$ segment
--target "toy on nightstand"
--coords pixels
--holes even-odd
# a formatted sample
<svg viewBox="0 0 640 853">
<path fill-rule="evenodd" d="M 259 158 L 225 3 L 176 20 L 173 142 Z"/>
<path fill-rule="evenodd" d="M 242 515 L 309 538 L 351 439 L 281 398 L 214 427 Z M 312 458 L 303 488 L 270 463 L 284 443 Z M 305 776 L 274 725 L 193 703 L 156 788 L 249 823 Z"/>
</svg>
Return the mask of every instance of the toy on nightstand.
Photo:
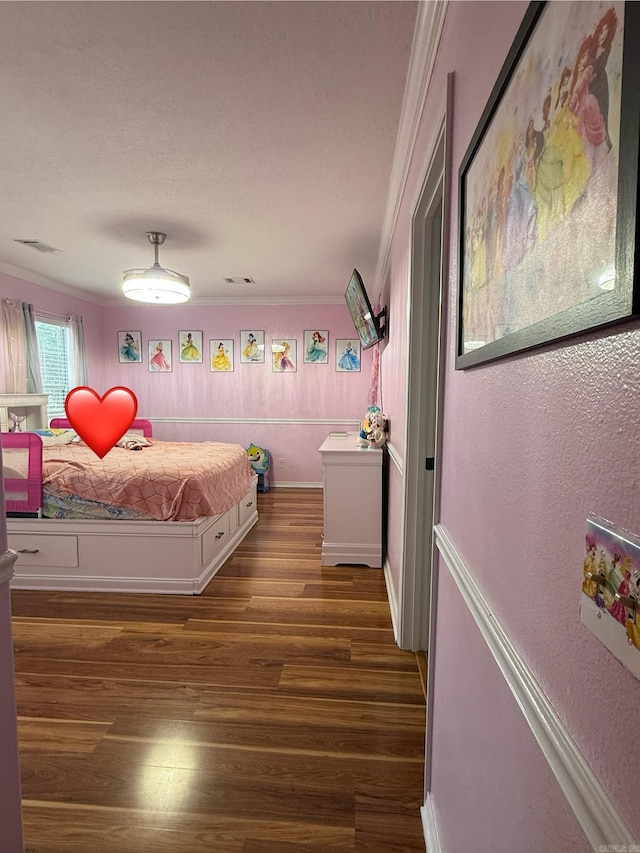
<svg viewBox="0 0 640 853">
<path fill-rule="evenodd" d="M 388 437 L 387 432 L 388 420 L 382 411 L 376 406 L 371 406 L 367 410 L 361 426 L 357 441 L 359 447 L 367 448 L 371 447 L 376 448 L 380 448 L 384 446 Z"/>
<path fill-rule="evenodd" d="M 257 488 L 258 492 L 264 493 L 269 491 L 270 452 L 252 443 L 246 450 L 246 454 L 251 466 L 258 476 L 258 483 Z"/>
</svg>

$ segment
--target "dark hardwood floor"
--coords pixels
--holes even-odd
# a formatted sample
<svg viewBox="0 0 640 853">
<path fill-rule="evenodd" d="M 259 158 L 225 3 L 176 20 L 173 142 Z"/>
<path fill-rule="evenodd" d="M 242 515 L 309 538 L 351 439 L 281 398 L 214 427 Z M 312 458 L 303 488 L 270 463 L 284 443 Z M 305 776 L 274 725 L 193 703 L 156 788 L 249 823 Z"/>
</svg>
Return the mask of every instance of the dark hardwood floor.
<svg viewBox="0 0 640 853">
<path fill-rule="evenodd" d="M 280 490 L 259 496 L 260 521 L 200 597 L 18 591 L 12 593 L 26 853 L 324 853 L 328 851 L 425 851 L 419 811 L 422 802 L 425 710 L 420 674 L 415 655 L 399 650 L 394 642 L 382 571 L 361 567 L 321 567 L 322 491 L 314 489 Z"/>
</svg>

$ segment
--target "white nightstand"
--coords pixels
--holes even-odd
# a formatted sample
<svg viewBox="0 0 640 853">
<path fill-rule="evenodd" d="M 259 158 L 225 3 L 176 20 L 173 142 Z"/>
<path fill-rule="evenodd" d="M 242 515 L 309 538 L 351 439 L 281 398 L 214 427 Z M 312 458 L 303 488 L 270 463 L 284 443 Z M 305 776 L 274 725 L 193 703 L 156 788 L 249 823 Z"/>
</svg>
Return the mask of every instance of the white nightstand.
<svg viewBox="0 0 640 853">
<path fill-rule="evenodd" d="M 382 567 L 382 474 L 383 450 L 378 448 L 358 448 L 357 443 L 357 433 L 351 432 L 345 436 L 329 436 L 319 448 L 323 464 L 324 516 L 324 532 L 321 565 L 356 564 L 378 567 Z"/>
</svg>

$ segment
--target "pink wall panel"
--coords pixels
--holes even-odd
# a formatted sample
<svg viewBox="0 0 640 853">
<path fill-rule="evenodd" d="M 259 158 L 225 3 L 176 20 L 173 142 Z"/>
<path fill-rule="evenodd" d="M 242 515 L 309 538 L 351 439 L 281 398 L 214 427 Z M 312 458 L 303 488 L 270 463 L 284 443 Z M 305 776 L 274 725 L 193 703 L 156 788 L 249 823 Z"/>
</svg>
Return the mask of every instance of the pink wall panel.
<svg viewBox="0 0 640 853">
<path fill-rule="evenodd" d="M 371 350 L 363 352 L 361 372 L 351 374 L 335 372 L 335 340 L 353 338 L 354 330 L 345 304 L 334 305 L 192 306 L 110 308 L 105 313 L 105 349 L 104 358 L 106 381 L 109 385 L 125 384 L 137 394 L 141 412 L 150 417 L 223 417 L 263 419 L 268 418 L 325 418 L 362 417 L 366 408 L 371 369 Z M 296 373 L 273 373 L 268 352 L 265 364 L 240 364 L 240 330 L 260 330 L 265 332 L 265 343 L 268 349 L 272 339 L 297 339 L 298 364 Z M 173 339 L 173 373 L 161 374 L 148 372 L 146 343 L 149 338 L 166 338 Z M 303 364 L 303 335 L 304 329 L 329 329 L 329 364 Z M 208 356 L 209 338 L 233 338 L 235 342 L 235 369 L 233 373 L 211 373 Z M 129 329 L 142 330 L 144 364 L 119 364 L 117 356 L 117 331 Z M 178 331 L 189 329 L 203 331 L 205 354 L 203 364 L 179 364 L 178 359 Z"/>
<path fill-rule="evenodd" d="M 0 272 L 0 298 L 10 298 L 18 302 L 31 302 L 36 309 L 62 316 L 77 314 L 82 316 L 87 348 L 87 366 L 90 384 L 97 389 L 103 382 L 102 342 L 103 338 L 102 326 L 104 309 L 93 302 L 56 291 L 50 288 L 35 284 Z M 4 361 L 4 347 L 0 345 L 0 389 L 5 390 Z"/>
<path fill-rule="evenodd" d="M 17 742 L 13 655 L 9 583 L 0 583 L 0 768 L 0 830 L 2 834 L 1 848 L 4 853 L 23 853 L 22 836 L 20 792 L 20 779 Z M 4 518 L 1 524 L 4 528 Z"/>
<path fill-rule="evenodd" d="M 345 304 L 322 305 L 198 306 L 141 306 L 105 307 L 0 273 L 0 296 L 33 303 L 36 309 L 63 315 L 76 312 L 83 316 L 89 367 L 89 385 L 100 394 L 119 384 L 129 388 L 137 395 L 140 416 L 170 420 L 156 424 L 155 435 L 168 440 L 217 440 L 260 443 L 285 460 L 285 466 L 273 471 L 273 481 L 320 484 L 322 477 L 321 460 L 317 449 L 331 429 L 356 429 L 367 408 L 371 378 L 372 350 L 361 351 L 361 372 L 336 372 L 336 339 L 354 339 L 355 332 Z M 264 364 L 240 364 L 240 330 L 264 330 L 267 349 L 274 338 L 297 340 L 297 371 L 293 373 L 274 373 L 268 354 Z M 310 329 L 329 330 L 329 364 L 306 364 L 303 360 L 303 332 Z M 209 362 L 209 338 L 235 339 L 235 370 L 230 373 L 212 373 Z M 203 331 L 203 364 L 181 364 L 178 360 L 178 331 L 190 329 Z M 148 371 L 148 339 L 172 339 L 173 343 L 173 370 L 169 374 Z M 130 329 L 142 332 L 143 363 L 120 363 L 118 357 L 118 332 Z M 198 419 L 230 419 L 229 423 L 199 423 Z M 195 419 L 187 426 L 169 422 L 173 419 Z M 3 365 L 0 361 L 0 382 L 4 381 Z"/>
<path fill-rule="evenodd" d="M 431 795 L 438 822 L 440 843 L 442 852 L 472 850 L 481 853 L 528 853 L 533 850 L 548 853 L 586 853 L 591 849 L 553 774 L 455 584 L 446 569 L 442 567 L 438 587 L 438 653 L 435 660 L 435 682 L 438 700 L 434 713 L 436 729 L 433 745 L 433 783 Z M 446 645 L 446 654 L 439 652 Z"/>
<path fill-rule="evenodd" d="M 0 830 L 2 834 L 1 846 L 4 853 L 22 853 L 21 792 L 17 734 L 14 676 L 13 649 L 9 581 L 0 582 L 0 793 Z M 0 518 L 0 555 L 4 555 L 7 550 L 6 520 L 3 514 Z M 0 477 L 0 505 L 4 507 L 4 490 L 3 481 Z M 0 465 L 2 456 L 0 448 Z"/>
<path fill-rule="evenodd" d="M 640 491 L 636 486 L 640 459 L 640 381 L 637 368 L 640 351 L 640 332 L 637 321 L 466 371 L 454 371 L 456 304 L 457 177 L 460 163 L 528 4 L 524 3 L 450 3 L 392 251 L 392 305 L 405 292 L 411 211 L 406 200 L 415 196 L 425 176 L 418 172 L 430 133 L 430 107 L 442 103 L 447 73 L 454 70 L 453 185 L 448 204 L 451 241 L 447 248 L 449 267 L 442 475 L 441 522 L 502 623 L 630 829 L 640 837 L 640 816 L 635 801 L 640 742 L 629 734 L 630 718 L 621 709 L 639 707 L 640 686 L 579 622 L 585 519 L 593 511 L 640 534 Z M 485 809 L 489 821 L 499 815 L 500 837 L 526 838 L 525 849 L 555 849 L 551 840 L 530 845 L 516 812 L 501 809 L 504 796 L 513 801 L 502 780 L 513 778 L 514 738 L 509 735 L 510 748 L 470 749 L 469 728 L 478 740 L 493 732 L 496 712 L 509 731 L 517 722 L 503 700 L 504 686 L 487 672 L 487 652 L 481 641 L 465 641 L 439 616 L 436 644 L 435 744 L 446 743 L 447 753 L 435 762 L 433 780 L 438 819 L 447 842 L 442 849 L 476 848 L 476 820 Z M 527 744 L 525 754 L 533 769 L 521 774 L 517 782 L 532 811 L 545 821 L 548 836 L 562 838 L 568 823 L 556 809 L 547 810 L 547 771 Z M 468 682 L 475 712 L 465 723 L 454 704 L 464 699 L 450 683 L 461 664 L 461 641 L 464 647 L 465 671 L 486 673 L 486 680 Z M 482 778 L 494 787 L 467 813 L 468 786 L 459 791 L 451 783 L 452 766 L 460 779 Z M 460 737 L 455 737 L 448 719 L 453 712 Z M 606 721 L 603 731 L 594 732 L 594 720 Z M 460 604 L 454 618 L 465 620 L 465 608 Z M 525 830 L 537 839 L 532 823 Z"/>
</svg>

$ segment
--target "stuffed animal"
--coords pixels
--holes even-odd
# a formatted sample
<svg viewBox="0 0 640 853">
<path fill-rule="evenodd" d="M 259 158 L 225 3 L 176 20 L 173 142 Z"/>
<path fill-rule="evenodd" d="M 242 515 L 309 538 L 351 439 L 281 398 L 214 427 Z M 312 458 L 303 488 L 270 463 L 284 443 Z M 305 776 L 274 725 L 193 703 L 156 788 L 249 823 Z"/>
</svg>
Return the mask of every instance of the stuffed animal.
<svg viewBox="0 0 640 853">
<path fill-rule="evenodd" d="M 376 406 L 372 406 L 368 408 L 362 423 L 357 442 L 358 446 L 363 447 L 373 447 L 380 448 L 386 443 L 387 437 L 387 428 L 388 420 L 382 411 Z"/>
<path fill-rule="evenodd" d="M 253 470 L 259 473 L 263 473 L 269 470 L 270 457 L 269 451 L 252 444 L 246 449 L 246 454 Z"/>
</svg>

